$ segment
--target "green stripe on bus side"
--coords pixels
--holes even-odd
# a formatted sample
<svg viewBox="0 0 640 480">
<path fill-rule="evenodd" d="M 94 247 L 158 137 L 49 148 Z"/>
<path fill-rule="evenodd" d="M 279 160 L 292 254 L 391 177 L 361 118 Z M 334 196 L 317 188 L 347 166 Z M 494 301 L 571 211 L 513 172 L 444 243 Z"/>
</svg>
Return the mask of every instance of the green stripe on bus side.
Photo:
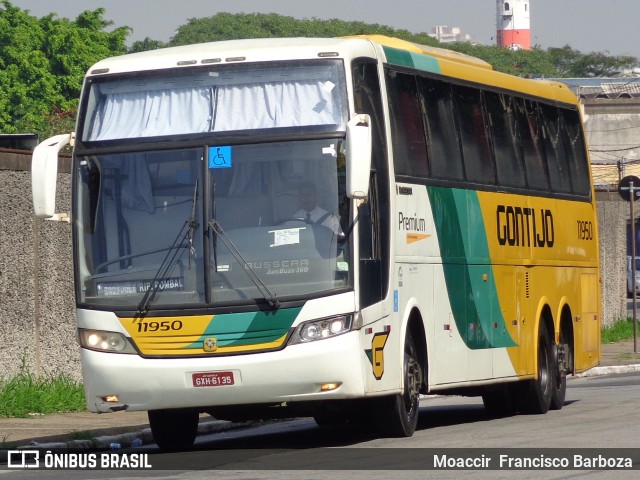
<svg viewBox="0 0 640 480">
<path fill-rule="evenodd" d="M 435 73 L 442 73 L 437 59 L 432 57 L 391 47 L 383 46 L 387 62 L 393 64 Z"/>
<path fill-rule="evenodd" d="M 437 231 L 447 290 L 456 325 L 467 346 L 472 349 L 507 347 L 516 345 L 508 332 L 500 306 L 495 281 L 491 272 L 489 248 L 481 210 L 476 191 L 435 187 L 428 187 L 434 220 Z"/>
<path fill-rule="evenodd" d="M 506 327 L 504 317 L 500 306 L 498 292 L 491 266 L 491 258 L 483 216 L 479 201 L 477 192 L 470 190 L 452 190 L 459 215 L 461 232 L 469 232 L 468 236 L 462 235 L 467 260 L 471 260 L 479 266 L 473 268 L 475 272 L 469 274 L 471 291 L 474 299 L 479 321 L 484 332 L 490 332 L 488 335 L 490 344 L 494 347 L 509 347 L 515 345 Z M 487 273 L 486 280 L 482 273 Z"/>
<path fill-rule="evenodd" d="M 269 343 L 285 336 L 300 312 L 301 307 L 288 309 L 282 309 L 266 312 L 252 312 L 215 315 L 199 339 L 184 348 L 189 349 L 201 349 L 204 339 L 208 337 L 216 337 L 219 347 L 227 347 Z"/>
</svg>

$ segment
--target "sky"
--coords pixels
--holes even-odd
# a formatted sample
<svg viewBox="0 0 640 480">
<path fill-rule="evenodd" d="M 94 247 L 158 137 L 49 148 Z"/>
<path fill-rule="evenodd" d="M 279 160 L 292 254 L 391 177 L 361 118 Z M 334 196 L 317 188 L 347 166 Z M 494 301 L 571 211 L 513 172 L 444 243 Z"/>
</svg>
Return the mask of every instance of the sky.
<svg viewBox="0 0 640 480">
<path fill-rule="evenodd" d="M 105 18 L 114 22 L 114 26 L 128 26 L 134 29 L 127 43 L 149 37 L 155 40 L 168 41 L 179 26 L 186 24 L 189 18 L 210 17 L 219 12 L 241 13 L 275 13 L 300 18 L 338 19 L 382 24 L 416 33 L 430 33 L 436 25 L 459 27 L 481 44 L 494 44 L 496 32 L 496 0 L 228 0 L 224 1 L 214 0 L 10 0 L 12 4 L 39 17 L 52 13 L 74 20 L 81 11 L 105 8 Z M 640 58 L 640 0 L 530 0 L 532 43 L 542 48 L 570 46 L 583 53 L 604 52 L 610 55 L 630 55 Z"/>
</svg>

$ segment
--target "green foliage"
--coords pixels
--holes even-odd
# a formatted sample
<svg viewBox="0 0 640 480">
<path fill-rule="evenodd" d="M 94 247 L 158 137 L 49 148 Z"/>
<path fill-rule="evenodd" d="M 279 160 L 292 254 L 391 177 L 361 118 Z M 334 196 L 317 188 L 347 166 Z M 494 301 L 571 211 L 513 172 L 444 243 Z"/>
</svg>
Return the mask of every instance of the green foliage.
<svg viewBox="0 0 640 480">
<path fill-rule="evenodd" d="M 0 100 L 0 133 L 10 133 L 32 131 L 39 134 L 49 129 L 53 120 L 75 110 L 85 72 L 95 62 L 106 57 L 126 53 L 125 41 L 131 30 L 127 27 L 119 27 L 110 32 L 104 31 L 111 24 L 103 19 L 105 9 L 83 12 L 75 20 L 57 19 L 53 13 L 39 19 L 30 15 L 28 11 L 17 8 L 8 0 L 0 0 Z"/>
<path fill-rule="evenodd" d="M 85 399 L 82 385 L 63 375 L 53 376 L 46 378 L 38 378 L 31 373 L 23 362 L 20 374 L 8 380 L 0 379 L 0 417 L 23 417 L 30 413 L 38 413 L 42 414 L 85 410 Z"/>
<path fill-rule="evenodd" d="M 496 46 L 475 45 L 468 43 L 458 43 L 448 46 L 452 49 L 481 59 L 491 64 L 495 70 L 513 75 L 525 77 L 550 77 L 557 76 L 555 67 L 547 52 L 538 48 L 530 50 L 518 50 L 514 51 Z"/>
<path fill-rule="evenodd" d="M 147 36 L 144 40 L 140 41 L 135 41 L 129 50 L 129 53 L 133 53 L 146 51 L 153 50 L 170 46 L 166 43 L 161 41 L 154 40 Z"/>
<path fill-rule="evenodd" d="M 608 343 L 612 343 L 622 340 L 633 339 L 633 322 L 631 318 L 617 321 L 610 326 L 603 326 L 601 330 L 601 343 L 605 344 Z"/>
<path fill-rule="evenodd" d="M 560 77 L 580 78 L 587 77 L 605 77 L 615 75 L 626 69 L 630 69 L 638 64 L 638 59 L 631 56 L 610 56 L 603 52 L 592 52 L 587 54 L 583 54 L 567 45 L 561 48 L 549 48 L 547 52 L 552 61 L 556 67 L 557 75 Z"/>
<path fill-rule="evenodd" d="M 413 34 L 406 30 L 400 30 L 377 24 L 369 24 L 358 21 L 349 22 L 337 19 L 324 20 L 315 18 L 307 19 L 296 19 L 292 17 L 275 14 L 243 13 L 237 14 L 219 13 L 211 17 L 189 19 L 188 23 L 180 27 L 170 42 L 171 46 L 233 39 L 254 38 L 298 37 L 334 37 L 363 34 L 382 34 L 416 42 L 420 44 L 438 46 L 438 42 L 424 33 Z"/>
<path fill-rule="evenodd" d="M 333 37 L 364 34 L 381 34 L 399 38 L 424 45 L 443 46 L 425 33 L 414 34 L 406 30 L 399 30 L 379 24 L 368 24 L 356 21 L 348 22 L 337 19 L 323 20 L 315 18 L 301 19 L 273 14 L 242 14 L 219 13 L 211 17 L 190 19 L 187 24 L 181 26 L 169 43 L 170 46 L 225 40 L 247 38 L 298 37 Z M 446 44 L 445 47 L 483 59 L 489 63 L 498 71 L 524 77 L 587 77 L 612 75 L 638 65 L 638 59 L 630 56 L 610 56 L 601 52 L 593 52 L 585 55 L 567 46 L 561 48 L 522 50 L 514 51 L 496 46 L 475 45 L 468 43 Z M 157 48 L 152 42 L 146 40 L 152 48 Z"/>
</svg>

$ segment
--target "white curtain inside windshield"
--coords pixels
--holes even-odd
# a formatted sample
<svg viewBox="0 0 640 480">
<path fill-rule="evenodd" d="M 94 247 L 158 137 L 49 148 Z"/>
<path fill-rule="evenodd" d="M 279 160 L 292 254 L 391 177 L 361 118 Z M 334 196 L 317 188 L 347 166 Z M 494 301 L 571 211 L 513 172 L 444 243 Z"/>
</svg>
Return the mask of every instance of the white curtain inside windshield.
<svg viewBox="0 0 640 480">
<path fill-rule="evenodd" d="M 236 71 L 236 76 L 242 81 L 232 85 L 229 80 L 210 74 L 204 81 L 212 85 L 202 85 L 201 76 L 175 78 L 142 80 L 120 80 L 112 82 L 103 82 L 93 85 L 83 140 L 92 141 L 252 129 L 330 125 L 337 129 L 343 129 L 344 120 L 342 95 L 335 91 L 337 79 L 329 79 L 326 70 L 323 78 L 277 81 L 270 79 L 259 83 L 246 81 L 250 76 Z"/>
</svg>

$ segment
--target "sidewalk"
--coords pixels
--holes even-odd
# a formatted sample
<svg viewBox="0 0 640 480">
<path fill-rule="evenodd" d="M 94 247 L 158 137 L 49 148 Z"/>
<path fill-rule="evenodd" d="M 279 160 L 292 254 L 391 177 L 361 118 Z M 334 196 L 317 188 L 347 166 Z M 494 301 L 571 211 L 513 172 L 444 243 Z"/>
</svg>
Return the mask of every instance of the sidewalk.
<svg viewBox="0 0 640 480">
<path fill-rule="evenodd" d="M 629 365 L 636 364 L 640 364 L 640 353 L 638 353 L 634 353 L 634 343 L 633 339 L 607 344 L 603 344 L 601 350 L 601 366 Z M 637 349 L 640 352 L 640 339 L 637 340 Z"/>
<path fill-rule="evenodd" d="M 640 353 L 635 353 L 634 352 L 634 341 L 631 339 L 608 344 L 601 345 L 601 359 L 600 366 L 591 369 L 579 376 L 592 376 L 617 373 L 640 371 Z M 637 350 L 640 352 L 640 339 L 637 340 Z"/>
<path fill-rule="evenodd" d="M 97 414 L 85 412 L 45 415 L 36 415 L 25 418 L 0 418 L 0 448 L 36 445 L 46 448 L 110 448 L 113 443 L 123 448 L 153 443 L 153 439 L 148 423 L 146 412 L 121 412 L 105 414 Z M 591 376 L 636 371 L 640 371 L 640 353 L 634 353 L 634 340 L 628 340 L 615 343 L 602 345 L 601 364 L 579 376 Z M 232 428 L 231 422 L 217 420 L 207 415 L 203 415 L 200 422 L 199 435 Z M 640 339 L 637 345 L 640 351 Z"/>
</svg>

